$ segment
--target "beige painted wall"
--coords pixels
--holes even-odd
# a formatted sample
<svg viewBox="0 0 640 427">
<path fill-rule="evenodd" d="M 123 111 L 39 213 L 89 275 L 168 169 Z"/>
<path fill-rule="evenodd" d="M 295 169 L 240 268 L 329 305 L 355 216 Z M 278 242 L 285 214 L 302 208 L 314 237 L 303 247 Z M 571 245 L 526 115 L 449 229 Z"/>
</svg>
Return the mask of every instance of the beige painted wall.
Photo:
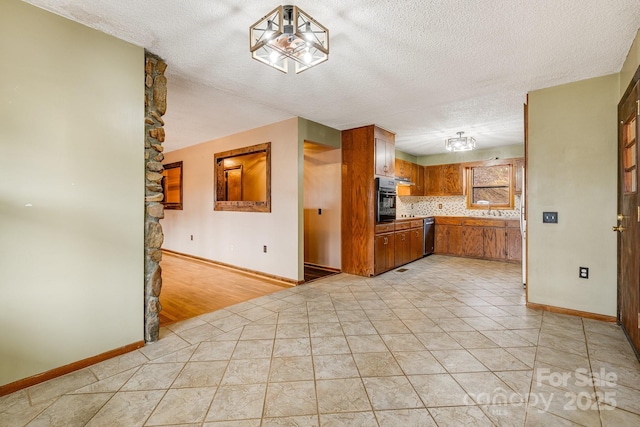
<svg viewBox="0 0 640 427">
<path fill-rule="evenodd" d="M 143 340 L 143 313 L 144 129 L 144 53 L 142 49 L 16 0 L 0 1 L 0 149 L 0 386 L 135 342 Z"/>
<path fill-rule="evenodd" d="M 529 254 L 528 297 L 530 302 L 613 316 L 616 316 L 616 234 L 611 231 L 611 226 L 616 224 L 617 178 L 617 139 L 616 110 L 619 94 L 619 75 L 615 74 L 535 91 L 529 93 L 528 194 L 528 248 Z M 558 211 L 558 224 L 542 224 L 543 211 Z M 586 280 L 578 277 L 579 266 L 590 267 L 590 278 Z"/>
<path fill-rule="evenodd" d="M 163 248 L 294 280 L 299 280 L 298 264 L 302 263 L 298 248 L 298 236 L 300 229 L 298 221 L 298 118 L 287 120 L 167 153 L 165 157 L 165 163 L 183 161 L 183 210 L 165 210 L 165 217 L 161 222 L 165 236 Z M 271 192 L 272 213 L 265 213 L 213 211 L 214 178 L 213 161 L 215 153 L 271 141 Z M 267 253 L 263 253 L 263 245 L 267 245 Z"/>
<path fill-rule="evenodd" d="M 512 145 L 484 149 L 479 149 L 471 151 L 439 154 L 426 156 L 421 156 L 417 158 L 418 164 L 426 166 L 433 165 L 458 163 L 479 161 L 493 159 L 497 158 L 502 159 L 515 158 L 524 157 L 524 144 L 516 144 Z"/>
</svg>

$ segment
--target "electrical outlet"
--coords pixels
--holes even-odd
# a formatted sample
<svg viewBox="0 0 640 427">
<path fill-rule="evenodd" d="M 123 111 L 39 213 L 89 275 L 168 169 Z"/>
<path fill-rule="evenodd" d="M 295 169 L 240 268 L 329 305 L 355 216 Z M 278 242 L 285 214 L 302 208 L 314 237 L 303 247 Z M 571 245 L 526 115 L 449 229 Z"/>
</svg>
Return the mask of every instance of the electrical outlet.
<svg viewBox="0 0 640 427">
<path fill-rule="evenodd" d="M 589 268 L 587 267 L 579 267 L 579 277 L 584 279 L 588 279 L 589 277 Z"/>
<path fill-rule="evenodd" d="M 266 253 L 267 253 L 267 245 L 263 245 L 263 252 Z"/>
<path fill-rule="evenodd" d="M 442 209 L 442 204 L 440 204 L 442 203 L 438 204 L 438 209 Z"/>
<path fill-rule="evenodd" d="M 558 223 L 558 212 L 543 212 L 543 223 Z"/>
</svg>

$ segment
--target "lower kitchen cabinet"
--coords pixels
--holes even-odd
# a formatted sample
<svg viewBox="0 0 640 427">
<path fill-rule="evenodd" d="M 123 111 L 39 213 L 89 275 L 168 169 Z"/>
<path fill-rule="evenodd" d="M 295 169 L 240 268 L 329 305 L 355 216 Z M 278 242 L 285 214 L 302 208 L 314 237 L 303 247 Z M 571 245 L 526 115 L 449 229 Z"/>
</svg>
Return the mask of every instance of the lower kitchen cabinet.
<svg viewBox="0 0 640 427">
<path fill-rule="evenodd" d="M 404 230 L 402 231 L 395 231 L 395 267 L 403 265 L 411 261 L 411 249 L 410 245 L 411 243 L 410 230 Z"/>
<path fill-rule="evenodd" d="M 408 219 L 389 223 L 377 224 L 375 227 L 376 233 L 374 237 L 374 274 L 377 275 L 394 268 L 411 262 L 423 257 L 424 250 L 423 231 L 423 219 Z"/>
<path fill-rule="evenodd" d="M 422 258 L 424 255 L 424 232 L 422 227 L 418 228 L 417 227 L 410 229 L 410 236 L 411 260 L 416 260 Z"/>
<path fill-rule="evenodd" d="M 439 254 L 461 256 L 493 260 L 516 262 L 520 262 L 522 258 L 522 242 L 518 221 L 486 218 L 444 217 L 436 217 L 435 240 L 435 253 Z"/>
<path fill-rule="evenodd" d="M 505 228 L 499 227 L 485 227 L 483 231 L 483 240 L 484 258 L 496 260 L 504 260 L 506 255 L 506 250 L 505 246 L 506 236 Z"/>
<path fill-rule="evenodd" d="M 436 218 L 435 235 L 435 248 L 434 250 L 436 254 L 453 255 L 459 256 L 463 254 L 462 251 L 463 246 L 462 244 L 463 238 L 461 225 L 443 224 L 439 224 Z"/>
<path fill-rule="evenodd" d="M 483 257 L 484 253 L 484 241 L 483 236 L 484 228 L 476 226 L 466 226 L 462 228 L 462 252 L 464 256 L 473 257 Z"/>
<path fill-rule="evenodd" d="M 395 267 L 395 238 L 394 233 L 387 233 L 383 234 L 379 234 L 375 235 L 374 244 L 375 246 L 374 251 L 375 255 L 374 268 L 374 274 L 379 274 L 389 270 Z"/>
<path fill-rule="evenodd" d="M 519 228 L 511 227 L 508 226 L 506 230 L 506 257 L 508 261 L 522 261 L 522 236 Z"/>
</svg>

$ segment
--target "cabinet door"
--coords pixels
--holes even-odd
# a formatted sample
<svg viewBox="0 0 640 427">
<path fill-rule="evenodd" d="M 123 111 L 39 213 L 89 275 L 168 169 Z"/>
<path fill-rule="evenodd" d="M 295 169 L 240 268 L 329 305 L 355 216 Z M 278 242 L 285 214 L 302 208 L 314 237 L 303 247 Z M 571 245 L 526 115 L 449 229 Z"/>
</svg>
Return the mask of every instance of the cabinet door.
<svg viewBox="0 0 640 427">
<path fill-rule="evenodd" d="M 523 179 L 524 169 L 523 170 L 524 164 L 524 159 L 516 159 L 514 163 L 514 194 L 521 194 L 522 192 Z"/>
<path fill-rule="evenodd" d="M 449 225 L 436 224 L 434 231 L 435 236 L 434 239 L 434 254 L 448 254 L 448 231 Z"/>
<path fill-rule="evenodd" d="M 484 227 L 465 226 L 463 230 L 462 239 L 463 253 L 465 256 L 476 257 L 484 257 L 483 239 L 483 235 Z"/>
<path fill-rule="evenodd" d="M 424 249 L 424 243 L 423 228 L 414 228 L 410 230 L 411 238 L 410 244 L 411 254 L 410 261 L 419 259 L 423 257 Z"/>
<path fill-rule="evenodd" d="M 484 237 L 484 257 L 488 259 L 504 260 L 506 256 L 506 236 L 504 228 L 489 227 L 485 227 L 483 235 Z"/>
<path fill-rule="evenodd" d="M 522 239 L 520 231 L 518 228 L 506 228 L 506 259 L 509 261 L 522 261 Z"/>
<path fill-rule="evenodd" d="M 413 163 L 411 173 L 411 181 L 415 184 L 411 188 L 411 196 L 424 196 L 424 167 Z"/>
<path fill-rule="evenodd" d="M 424 175 L 425 179 L 425 195 L 429 196 L 442 194 L 442 182 L 443 178 L 442 169 L 442 164 L 437 166 L 426 166 Z"/>
<path fill-rule="evenodd" d="M 446 195 L 463 195 L 463 169 L 461 164 L 448 164 L 443 166 L 443 193 Z"/>
<path fill-rule="evenodd" d="M 376 235 L 374 241 L 375 248 L 374 249 L 374 257 L 375 261 L 374 268 L 374 274 L 380 274 L 394 267 L 394 235 L 391 233 L 387 234 Z"/>
<path fill-rule="evenodd" d="M 387 145 L 386 141 L 382 139 L 376 138 L 375 141 L 375 158 L 374 156 L 375 164 L 375 175 L 387 176 L 391 168 L 387 163 Z"/>
<path fill-rule="evenodd" d="M 413 164 L 404 160 L 400 159 L 395 159 L 395 176 L 402 178 L 411 179 L 412 177 Z"/>
<path fill-rule="evenodd" d="M 408 230 L 406 231 L 395 232 L 395 267 L 408 263 L 410 260 L 410 235 Z"/>
<path fill-rule="evenodd" d="M 448 253 L 452 255 L 456 255 L 458 256 L 463 255 L 463 227 L 456 225 L 450 225 L 448 232 Z"/>
<path fill-rule="evenodd" d="M 392 142 L 385 141 L 385 162 L 388 168 L 387 176 L 391 177 L 395 177 L 395 144 Z"/>
</svg>

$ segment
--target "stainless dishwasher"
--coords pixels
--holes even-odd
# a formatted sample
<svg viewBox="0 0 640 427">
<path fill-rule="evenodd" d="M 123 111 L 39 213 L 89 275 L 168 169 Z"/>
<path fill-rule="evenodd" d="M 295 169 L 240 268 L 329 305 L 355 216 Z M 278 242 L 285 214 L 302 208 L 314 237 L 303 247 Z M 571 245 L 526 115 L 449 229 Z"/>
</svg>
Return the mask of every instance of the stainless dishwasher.
<svg viewBox="0 0 640 427">
<path fill-rule="evenodd" d="M 424 251 L 423 255 L 428 255 L 434 253 L 435 228 L 435 221 L 434 217 L 426 217 L 423 219 Z"/>
</svg>

